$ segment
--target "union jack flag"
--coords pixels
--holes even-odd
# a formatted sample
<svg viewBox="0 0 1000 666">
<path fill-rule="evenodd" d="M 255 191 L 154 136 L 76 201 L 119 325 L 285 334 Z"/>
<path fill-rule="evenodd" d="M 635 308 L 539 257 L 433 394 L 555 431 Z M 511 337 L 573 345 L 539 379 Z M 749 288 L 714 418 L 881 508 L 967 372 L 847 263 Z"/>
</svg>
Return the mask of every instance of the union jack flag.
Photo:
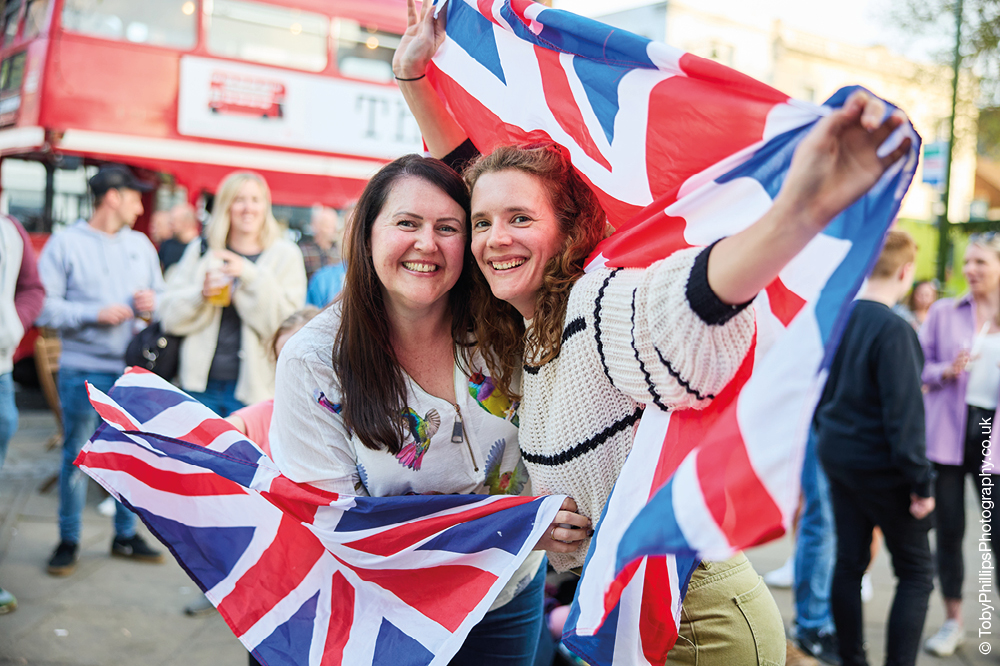
<svg viewBox="0 0 1000 666">
<path fill-rule="evenodd" d="M 724 66 L 579 16 L 524 0 L 452 0 L 447 5 L 447 37 L 428 76 L 480 152 L 502 144 L 553 141 L 566 148 L 576 169 L 597 193 L 617 231 L 596 249 L 588 267 L 643 267 L 682 248 L 705 245 L 748 227 L 768 210 L 786 175 L 794 148 L 818 120 L 845 102 L 852 89 L 841 90 L 822 106 L 800 102 Z M 915 171 L 921 141 L 907 123 L 880 148 L 885 155 L 909 135 L 913 142 L 909 155 L 895 164 L 869 193 L 832 222 L 755 301 L 757 328 L 752 349 L 736 377 L 705 411 L 669 413 L 647 407 L 638 429 L 633 449 L 598 526 L 564 636 L 564 643 L 592 664 L 662 664 L 676 639 L 682 599 L 691 573 L 700 559 L 723 560 L 737 551 L 775 538 L 786 532 L 798 503 L 801 467 L 808 426 L 853 299 L 875 259 Z"/>
<path fill-rule="evenodd" d="M 264 664 L 416 666 L 446 664 L 554 519 L 563 498 L 457 495 L 374 498 L 341 496 L 287 480 L 257 446 L 204 406 L 152 373 L 132 368 L 115 384 L 111 397 L 91 388 L 91 401 L 104 421 L 75 462 L 140 517 L 214 604 L 241 642 Z"/>
</svg>

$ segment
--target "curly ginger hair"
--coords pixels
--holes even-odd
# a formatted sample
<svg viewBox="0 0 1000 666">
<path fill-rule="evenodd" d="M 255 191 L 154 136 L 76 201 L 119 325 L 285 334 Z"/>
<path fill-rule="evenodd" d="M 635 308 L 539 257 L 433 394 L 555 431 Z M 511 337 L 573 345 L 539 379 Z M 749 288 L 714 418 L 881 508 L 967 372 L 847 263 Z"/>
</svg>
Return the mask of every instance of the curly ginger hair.
<svg viewBox="0 0 1000 666">
<path fill-rule="evenodd" d="M 552 144 L 540 147 L 502 146 L 472 162 L 464 172 L 471 193 L 482 175 L 512 170 L 533 176 L 543 181 L 563 239 L 562 249 L 545 266 L 542 287 L 537 291 L 531 329 L 526 331 L 523 317 L 513 306 L 495 297 L 481 272 L 477 271 L 473 286 L 472 302 L 476 344 L 493 377 L 495 385 L 507 398 L 520 399 L 512 387 L 519 360 L 532 365 L 542 365 L 558 356 L 561 346 L 565 315 L 571 288 L 582 275 L 586 259 L 606 234 L 607 216 L 596 195 L 573 168 L 568 158 L 558 146 Z"/>
</svg>

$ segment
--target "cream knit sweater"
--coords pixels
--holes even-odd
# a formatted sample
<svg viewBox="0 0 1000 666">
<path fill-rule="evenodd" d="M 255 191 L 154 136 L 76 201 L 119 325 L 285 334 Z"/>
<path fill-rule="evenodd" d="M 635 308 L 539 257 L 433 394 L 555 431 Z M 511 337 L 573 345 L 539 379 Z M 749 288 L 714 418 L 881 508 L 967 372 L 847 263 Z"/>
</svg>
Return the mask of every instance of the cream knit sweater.
<svg viewBox="0 0 1000 666">
<path fill-rule="evenodd" d="M 644 407 L 655 409 L 701 409 L 732 379 L 749 349 L 755 326 L 753 310 L 723 304 L 709 289 L 707 279 L 708 248 L 693 248 L 676 253 L 646 269 L 600 269 L 583 276 L 573 287 L 568 304 L 560 356 L 538 368 L 526 365 L 522 385 L 520 447 L 536 494 L 565 494 L 575 499 L 581 513 L 597 521 L 633 443 L 634 430 Z M 590 540 L 576 553 L 548 555 L 557 571 L 583 565 Z"/>
</svg>

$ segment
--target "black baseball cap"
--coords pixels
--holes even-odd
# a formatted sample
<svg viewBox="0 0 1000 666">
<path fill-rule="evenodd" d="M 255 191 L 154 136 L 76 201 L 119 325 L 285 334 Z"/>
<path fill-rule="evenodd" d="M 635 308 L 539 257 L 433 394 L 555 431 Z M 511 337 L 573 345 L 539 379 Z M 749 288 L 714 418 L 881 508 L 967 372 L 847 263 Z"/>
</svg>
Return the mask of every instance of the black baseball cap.
<svg viewBox="0 0 1000 666">
<path fill-rule="evenodd" d="M 130 169 L 125 166 L 117 164 L 109 164 L 100 167 L 98 173 L 88 180 L 90 187 L 95 196 L 101 196 L 111 189 L 130 189 L 142 192 L 148 192 L 155 189 L 155 185 L 137 179 Z"/>
</svg>

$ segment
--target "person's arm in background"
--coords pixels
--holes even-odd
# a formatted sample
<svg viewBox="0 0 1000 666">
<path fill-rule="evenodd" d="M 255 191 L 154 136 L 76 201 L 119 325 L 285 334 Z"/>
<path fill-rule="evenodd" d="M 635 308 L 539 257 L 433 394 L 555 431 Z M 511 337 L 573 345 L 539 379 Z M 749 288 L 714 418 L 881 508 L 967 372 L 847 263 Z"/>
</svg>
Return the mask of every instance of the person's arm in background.
<svg viewBox="0 0 1000 666">
<path fill-rule="evenodd" d="M 910 484 L 912 494 L 921 498 L 933 497 L 934 471 L 926 456 L 925 420 L 921 381 L 922 352 L 915 335 L 905 321 L 900 318 L 881 331 L 870 352 L 874 357 L 879 396 L 882 407 L 882 425 L 890 450 L 893 463 Z"/>
<path fill-rule="evenodd" d="M 113 305 L 103 309 L 101 304 L 73 302 L 66 300 L 68 270 L 65 244 L 61 240 L 60 236 L 52 236 L 42 251 L 37 266 L 45 291 L 45 298 L 42 310 L 36 320 L 37 325 L 60 330 L 74 330 L 89 325 L 98 325 L 103 323 L 116 324 L 127 319 L 126 312 L 131 317 L 131 310 L 121 304 Z M 106 321 L 102 321 L 102 314 L 107 314 Z"/>
<path fill-rule="evenodd" d="M 960 354 L 958 359 L 946 358 L 941 347 L 942 343 L 941 328 L 947 325 L 947 317 L 955 315 L 955 303 L 946 299 L 935 303 L 931 307 L 926 320 L 919 333 L 920 343 L 925 360 L 921 378 L 930 390 L 939 390 L 957 378 L 956 364 L 964 364 L 968 359 L 968 353 Z"/>
<path fill-rule="evenodd" d="M 45 300 L 45 290 L 39 275 L 36 259 L 30 238 L 21 224 L 15 218 L 10 218 L 21 236 L 24 246 L 19 273 L 16 281 L 14 299 L 15 308 L 25 332 L 30 328 L 41 313 Z"/>
</svg>

